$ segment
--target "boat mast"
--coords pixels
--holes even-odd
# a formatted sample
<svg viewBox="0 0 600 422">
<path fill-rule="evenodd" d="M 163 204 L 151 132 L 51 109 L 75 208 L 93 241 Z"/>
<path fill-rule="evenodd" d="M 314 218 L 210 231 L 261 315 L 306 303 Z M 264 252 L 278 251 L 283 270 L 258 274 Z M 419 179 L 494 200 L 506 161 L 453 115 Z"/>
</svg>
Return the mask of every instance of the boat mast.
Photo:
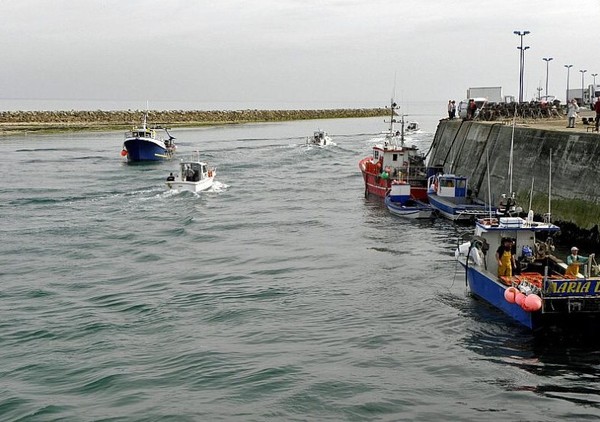
<svg viewBox="0 0 600 422">
<path fill-rule="evenodd" d="M 486 144 L 486 155 L 487 177 L 488 199 L 489 213 L 489 217 L 491 223 L 492 219 L 492 210 L 491 189 L 490 173 L 489 158 L 489 148 Z"/>
<path fill-rule="evenodd" d="M 512 130 L 510 149 L 509 160 L 508 174 L 509 178 L 509 191 L 508 193 L 510 197 L 513 192 L 513 156 L 514 142 L 514 138 L 516 122 L 517 106 L 515 102 L 515 109 L 513 117 Z"/>
<path fill-rule="evenodd" d="M 552 153 L 553 151 L 554 150 L 550 149 L 549 168 L 549 177 L 548 198 L 548 223 L 550 223 L 551 219 L 551 199 L 552 179 L 552 165 L 551 167 L 552 159 Z"/>
</svg>

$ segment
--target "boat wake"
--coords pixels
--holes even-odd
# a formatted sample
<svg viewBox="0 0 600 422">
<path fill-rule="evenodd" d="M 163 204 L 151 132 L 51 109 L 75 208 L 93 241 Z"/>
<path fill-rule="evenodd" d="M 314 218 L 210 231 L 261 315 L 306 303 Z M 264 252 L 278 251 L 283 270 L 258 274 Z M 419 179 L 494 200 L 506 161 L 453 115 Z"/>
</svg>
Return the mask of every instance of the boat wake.
<svg viewBox="0 0 600 422">
<path fill-rule="evenodd" d="M 219 193 L 224 191 L 230 186 L 226 184 L 215 180 L 210 188 L 205 191 L 208 192 L 212 192 Z"/>
<path fill-rule="evenodd" d="M 194 196 L 198 198 L 202 197 L 202 193 L 220 193 L 224 191 L 230 186 L 224 183 L 214 180 L 212 186 L 204 191 L 196 192 L 187 191 L 187 190 L 170 189 L 155 196 L 157 197 L 166 198 L 175 197 L 181 195 L 187 195 Z"/>
</svg>

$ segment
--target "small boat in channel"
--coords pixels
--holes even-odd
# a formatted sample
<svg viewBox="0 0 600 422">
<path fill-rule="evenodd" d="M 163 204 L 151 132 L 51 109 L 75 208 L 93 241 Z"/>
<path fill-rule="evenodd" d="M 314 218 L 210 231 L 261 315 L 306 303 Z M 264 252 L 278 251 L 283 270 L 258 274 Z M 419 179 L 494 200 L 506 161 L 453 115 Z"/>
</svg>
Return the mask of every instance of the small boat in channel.
<svg viewBox="0 0 600 422">
<path fill-rule="evenodd" d="M 372 155 L 359 160 L 359 167 L 365 183 L 365 196 L 372 194 L 384 199 L 390 190 L 394 180 L 410 184 L 411 196 L 415 199 L 427 201 L 427 169 L 425 163 L 425 157 L 416 146 L 405 146 L 404 131 L 404 115 L 401 120 L 401 130 L 397 132 L 394 128 L 396 114 L 395 112 L 398 108 L 397 104 L 392 99 L 390 110 L 390 128 L 385 133 L 385 138 L 383 144 L 377 144 L 373 146 Z"/>
<path fill-rule="evenodd" d="M 317 146 L 322 147 L 332 144 L 332 140 L 330 136 L 324 131 L 320 130 L 316 131 L 315 131 L 312 137 L 308 137 L 306 143 L 308 145 L 313 145 Z"/>
<path fill-rule="evenodd" d="M 145 113 L 141 127 L 135 128 L 125 133 L 125 139 L 121 154 L 122 156 L 126 156 L 129 162 L 152 161 L 159 161 L 169 159 L 174 155 L 176 149 L 175 138 L 171 136 L 166 128 L 162 128 L 169 137 L 165 140 L 157 134 L 157 128 L 147 128 L 147 113 Z"/>
<path fill-rule="evenodd" d="M 167 178 L 166 184 L 169 189 L 173 190 L 182 191 L 199 192 L 210 188 L 213 184 L 214 178 L 216 175 L 216 168 L 210 166 L 205 162 L 200 160 L 200 154 L 197 150 L 191 157 L 182 159 L 179 164 L 179 171 L 175 176 L 172 172 Z"/>
<path fill-rule="evenodd" d="M 596 273 L 598 266 L 587 265 L 583 267 L 583 274 L 568 275 L 567 264 L 555 256 L 552 235 L 559 231 L 559 227 L 549 222 L 549 218 L 544 222 L 534 222 L 531 210 L 527 218 L 515 217 L 486 218 L 477 220 L 471 239 L 464 243 L 460 243 L 455 253 L 456 259 L 465 268 L 466 280 L 470 292 L 503 312 L 521 325 L 533 330 L 551 326 L 561 326 L 582 327 L 589 323 L 596 324 L 600 317 L 600 277 L 591 275 L 593 266 Z M 517 268 L 512 276 L 498 276 L 498 259 L 494 253 L 506 240 L 516 258 Z M 589 260 L 594 262 L 592 253 Z"/>
<path fill-rule="evenodd" d="M 433 209 L 430 205 L 419 200 L 413 199 L 410 194 L 411 188 L 409 184 L 395 181 L 391 185 L 390 193 L 385 198 L 385 204 L 389 211 L 394 215 L 406 218 L 415 219 L 423 219 L 432 218 Z"/>
<path fill-rule="evenodd" d="M 438 174 L 428 178 L 428 189 L 427 194 L 429 203 L 440 215 L 453 221 L 468 221 L 473 220 L 478 217 L 483 217 L 491 213 L 496 214 L 496 209 L 475 198 L 468 195 L 467 182 L 467 178 L 462 176 L 458 176 L 451 174 Z"/>
<path fill-rule="evenodd" d="M 415 121 L 411 121 L 405 124 L 405 131 L 408 132 L 415 132 L 419 130 L 420 128 L 419 123 Z"/>
</svg>

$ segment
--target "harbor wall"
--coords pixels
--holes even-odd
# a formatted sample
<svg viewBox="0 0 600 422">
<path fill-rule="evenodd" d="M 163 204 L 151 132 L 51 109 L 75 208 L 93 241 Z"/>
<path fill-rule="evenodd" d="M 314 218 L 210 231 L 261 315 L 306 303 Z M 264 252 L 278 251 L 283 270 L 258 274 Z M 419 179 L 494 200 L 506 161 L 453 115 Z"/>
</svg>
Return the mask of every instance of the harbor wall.
<svg viewBox="0 0 600 422">
<path fill-rule="evenodd" d="M 551 166 L 551 199 L 550 206 L 552 221 L 560 222 L 564 229 L 570 227 L 581 229 L 581 236 L 592 241 L 598 238 L 598 226 L 600 219 L 600 137 L 597 133 L 550 129 L 533 125 L 526 127 L 500 123 L 453 120 L 440 120 L 433 142 L 429 157 L 429 165 L 442 165 L 445 172 L 468 176 L 470 188 L 482 199 L 487 200 L 491 196 L 493 203 L 497 204 L 501 194 L 509 192 L 509 169 L 511 142 L 514 134 L 512 191 L 516 193 L 519 204 L 527 211 L 529 207 L 530 194 L 533 181 L 532 208 L 537 215 L 548 213 L 548 197 Z M 490 189 L 488 189 L 488 160 Z"/>
</svg>

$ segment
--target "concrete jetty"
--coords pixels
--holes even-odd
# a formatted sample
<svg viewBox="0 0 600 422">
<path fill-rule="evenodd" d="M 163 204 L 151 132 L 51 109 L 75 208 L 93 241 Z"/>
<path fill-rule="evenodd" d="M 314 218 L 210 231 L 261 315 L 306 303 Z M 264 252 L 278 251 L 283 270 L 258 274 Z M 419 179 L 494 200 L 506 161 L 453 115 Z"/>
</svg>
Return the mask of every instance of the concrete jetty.
<svg viewBox="0 0 600 422">
<path fill-rule="evenodd" d="M 576 129 L 565 128 L 566 119 L 545 119 L 538 121 L 520 121 L 514 128 L 514 139 L 512 122 L 490 122 L 449 120 L 445 119 L 440 121 L 433 141 L 429 157 L 429 165 L 440 165 L 447 172 L 463 175 L 469 177 L 469 187 L 482 199 L 488 199 L 487 166 L 486 153 L 489 157 L 490 192 L 493 203 L 498 203 L 501 193 L 509 193 L 509 158 L 512 138 L 514 140 L 513 159 L 513 189 L 520 203 L 527 212 L 532 182 L 533 190 L 532 208 L 536 214 L 540 215 L 548 212 L 550 165 L 552 170 L 551 209 L 552 220 L 562 225 L 564 231 L 572 231 L 572 237 L 599 244 L 598 227 L 600 221 L 600 135 L 579 122 Z"/>
</svg>

